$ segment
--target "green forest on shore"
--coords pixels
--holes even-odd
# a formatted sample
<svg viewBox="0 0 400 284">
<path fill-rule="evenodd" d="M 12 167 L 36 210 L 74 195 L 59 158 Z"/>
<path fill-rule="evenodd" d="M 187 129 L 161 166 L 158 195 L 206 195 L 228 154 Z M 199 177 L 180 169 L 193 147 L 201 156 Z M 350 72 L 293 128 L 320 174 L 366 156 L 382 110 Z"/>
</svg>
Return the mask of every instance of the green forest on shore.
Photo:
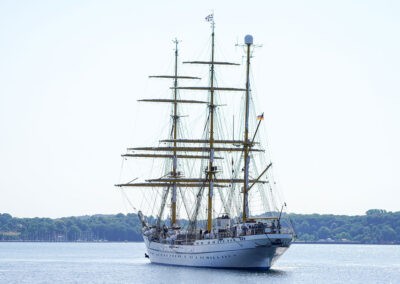
<svg viewBox="0 0 400 284">
<path fill-rule="evenodd" d="M 97 215 L 73 217 L 66 217 L 54 219 L 48 218 L 17 218 L 3 212 L 0 216 L 0 241 L 46 241 L 50 242 L 65 241 L 75 242 L 96 241 L 111 241 L 115 242 L 124 241 L 134 241 L 138 242 L 143 240 L 140 233 L 140 223 L 136 214 Z M 389 212 L 379 209 L 372 209 L 367 211 L 365 215 L 354 216 L 338 215 L 303 214 L 288 214 L 295 228 L 298 242 L 320 242 L 378 244 L 400 244 L 400 212 Z"/>
</svg>

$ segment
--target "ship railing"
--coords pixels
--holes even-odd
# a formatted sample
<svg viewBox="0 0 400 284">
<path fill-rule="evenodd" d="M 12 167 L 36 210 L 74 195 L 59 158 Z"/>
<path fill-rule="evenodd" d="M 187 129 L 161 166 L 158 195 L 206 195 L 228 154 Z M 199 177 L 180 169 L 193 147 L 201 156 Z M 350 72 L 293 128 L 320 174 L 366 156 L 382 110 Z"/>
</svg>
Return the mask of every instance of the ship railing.
<svg viewBox="0 0 400 284">
<path fill-rule="evenodd" d="M 222 231 L 221 231 L 217 233 L 217 238 L 220 239 L 232 237 L 234 235 L 230 232 L 232 231 L 226 230 Z"/>
<path fill-rule="evenodd" d="M 193 244 L 196 239 L 196 234 L 192 233 L 188 233 L 190 234 L 178 234 L 176 239 L 173 242 L 174 244 L 178 244 L 187 245 Z"/>
<path fill-rule="evenodd" d="M 241 236 L 258 235 L 265 234 L 266 231 L 269 227 L 264 224 L 260 223 L 261 224 L 256 224 L 244 227 L 240 230 L 238 235 Z"/>
<path fill-rule="evenodd" d="M 174 240 L 173 244 L 180 245 L 193 245 L 195 241 L 195 239 L 186 239 L 184 240 Z"/>
<path fill-rule="evenodd" d="M 280 229 L 280 233 L 283 234 L 292 234 L 292 230 L 290 228 L 284 227 Z"/>
</svg>

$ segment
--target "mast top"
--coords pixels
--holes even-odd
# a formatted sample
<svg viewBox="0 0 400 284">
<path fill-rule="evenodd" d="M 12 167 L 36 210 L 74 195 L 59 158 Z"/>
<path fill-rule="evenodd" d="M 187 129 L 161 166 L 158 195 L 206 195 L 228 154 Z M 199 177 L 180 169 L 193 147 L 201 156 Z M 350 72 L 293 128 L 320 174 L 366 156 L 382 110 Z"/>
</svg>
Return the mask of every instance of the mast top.
<svg viewBox="0 0 400 284">
<path fill-rule="evenodd" d="M 214 25 L 214 12 L 212 12 L 212 13 L 205 17 L 205 19 L 207 22 L 211 22 L 212 25 Z"/>
<path fill-rule="evenodd" d="M 252 45 L 253 43 L 253 36 L 251 35 L 246 35 L 244 39 L 246 45 Z"/>
</svg>

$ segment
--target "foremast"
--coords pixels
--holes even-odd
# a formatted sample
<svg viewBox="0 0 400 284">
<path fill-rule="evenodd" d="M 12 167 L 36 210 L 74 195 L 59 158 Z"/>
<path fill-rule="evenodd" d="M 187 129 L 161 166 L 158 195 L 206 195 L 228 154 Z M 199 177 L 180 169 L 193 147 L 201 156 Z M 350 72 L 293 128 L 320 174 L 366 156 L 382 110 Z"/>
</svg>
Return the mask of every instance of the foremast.
<svg viewBox="0 0 400 284">
<path fill-rule="evenodd" d="M 178 79 L 200 79 L 199 77 L 185 76 L 178 76 L 178 59 L 179 55 L 178 48 L 179 41 L 174 38 L 175 49 L 174 56 L 175 54 L 174 63 L 174 75 L 160 75 L 148 76 L 151 78 L 160 78 L 173 79 L 173 99 L 146 99 L 138 100 L 143 102 L 172 103 L 172 141 L 168 140 L 169 142 L 173 142 L 172 155 L 146 154 L 126 154 L 121 156 L 126 157 L 142 157 L 147 158 L 151 157 L 156 158 L 172 158 L 172 170 L 169 175 L 169 179 L 173 181 L 169 183 L 152 184 L 151 187 L 167 187 L 163 195 L 163 199 L 158 218 L 158 225 L 163 213 L 167 197 L 168 197 L 170 188 L 172 188 L 171 199 L 171 227 L 177 227 L 177 185 L 180 180 L 180 175 L 178 169 L 178 158 L 203 158 L 202 156 L 184 155 L 178 155 L 177 147 L 178 135 L 178 124 L 179 120 L 178 107 L 178 103 L 193 104 L 202 104 L 207 102 L 192 100 L 182 100 L 178 98 Z M 138 187 L 144 187 L 149 184 L 131 183 L 127 184 L 118 184 L 119 187 L 133 186 Z"/>
</svg>

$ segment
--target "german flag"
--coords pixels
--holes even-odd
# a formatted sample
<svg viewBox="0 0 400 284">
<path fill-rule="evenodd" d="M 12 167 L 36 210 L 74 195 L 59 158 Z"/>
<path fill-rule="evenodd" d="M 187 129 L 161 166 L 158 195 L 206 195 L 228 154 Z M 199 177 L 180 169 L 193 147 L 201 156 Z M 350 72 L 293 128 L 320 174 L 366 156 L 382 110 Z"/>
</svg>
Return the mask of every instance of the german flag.
<svg viewBox="0 0 400 284">
<path fill-rule="evenodd" d="M 257 120 L 261 120 L 259 121 L 264 120 L 264 113 L 262 113 L 262 114 L 257 116 Z"/>
</svg>

